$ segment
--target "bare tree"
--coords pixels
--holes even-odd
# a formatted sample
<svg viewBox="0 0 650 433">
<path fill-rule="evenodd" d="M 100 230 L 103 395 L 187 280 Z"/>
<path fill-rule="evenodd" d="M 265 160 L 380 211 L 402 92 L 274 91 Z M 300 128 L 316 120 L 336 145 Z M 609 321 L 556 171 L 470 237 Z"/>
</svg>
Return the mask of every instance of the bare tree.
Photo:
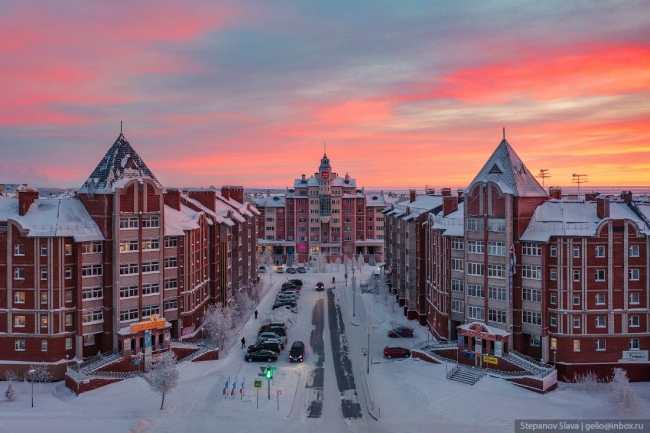
<svg viewBox="0 0 650 433">
<path fill-rule="evenodd" d="M 154 359 L 150 375 L 146 378 L 152 390 L 157 393 L 162 394 L 161 410 L 163 409 L 165 396 L 169 392 L 176 387 L 179 374 L 176 364 L 177 360 L 173 351 L 169 351 Z"/>
</svg>

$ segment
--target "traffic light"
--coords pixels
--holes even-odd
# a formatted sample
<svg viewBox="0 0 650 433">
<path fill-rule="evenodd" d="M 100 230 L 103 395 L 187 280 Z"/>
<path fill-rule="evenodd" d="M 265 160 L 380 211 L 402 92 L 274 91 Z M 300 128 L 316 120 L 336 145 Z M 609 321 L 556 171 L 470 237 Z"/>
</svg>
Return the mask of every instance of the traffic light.
<svg viewBox="0 0 650 433">
<path fill-rule="evenodd" d="M 265 372 L 265 377 L 269 380 L 273 379 L 273 370 L 271 368 L 267 368 Z"/>
</svg>

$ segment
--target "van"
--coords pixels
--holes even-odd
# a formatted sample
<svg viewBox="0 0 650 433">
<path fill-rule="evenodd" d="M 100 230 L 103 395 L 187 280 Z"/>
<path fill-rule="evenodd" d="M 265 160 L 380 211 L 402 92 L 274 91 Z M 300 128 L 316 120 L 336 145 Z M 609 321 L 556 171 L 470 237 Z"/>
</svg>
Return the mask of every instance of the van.
<svg viewBox="0 0 650 433">
<path fill-rule="evenodd" d="M 304 358 L 305 346 L 302 341 L 295 341 L 292 345 L 289 354 L 289 361 L 291 362 L 295 361 L 299 362 L 303 362 Z"/>
</svg>

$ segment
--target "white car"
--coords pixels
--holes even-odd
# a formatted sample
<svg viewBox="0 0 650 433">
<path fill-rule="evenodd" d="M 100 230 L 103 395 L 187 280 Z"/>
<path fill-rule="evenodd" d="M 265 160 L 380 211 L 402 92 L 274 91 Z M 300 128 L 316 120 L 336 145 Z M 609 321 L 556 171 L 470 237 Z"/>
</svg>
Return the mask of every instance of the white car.
<svg viewBox="0 0 650 433">
<path fill-rule="evenodd" d="M 277 273 L 284 273 L 284 267 L 282 266 L 278 266 L 276 270 Z"/>
<path fill-rule="evenodd" d="M 258 269 L 258 273 L 266 273 L 266 269 L 265 266 L 259 266 Z"/>
</svg>

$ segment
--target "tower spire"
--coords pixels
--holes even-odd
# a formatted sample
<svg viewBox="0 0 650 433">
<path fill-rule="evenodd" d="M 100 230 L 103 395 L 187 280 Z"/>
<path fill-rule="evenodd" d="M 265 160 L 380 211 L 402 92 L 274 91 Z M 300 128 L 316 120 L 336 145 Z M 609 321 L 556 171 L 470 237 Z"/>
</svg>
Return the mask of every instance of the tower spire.
<svg viewBox="0 0 650 433">
<path fill-rule="evenodd" d="M 505 127 L 503 127 L 503 140 L 507 139 L 506 138 Z"/>
<path fill-rule="evenodd" d="M 122 130 L 123 132 L 122 127 L 122 121 L 120 121 L 120 133 L 122 136 Z"/>
</svg>

